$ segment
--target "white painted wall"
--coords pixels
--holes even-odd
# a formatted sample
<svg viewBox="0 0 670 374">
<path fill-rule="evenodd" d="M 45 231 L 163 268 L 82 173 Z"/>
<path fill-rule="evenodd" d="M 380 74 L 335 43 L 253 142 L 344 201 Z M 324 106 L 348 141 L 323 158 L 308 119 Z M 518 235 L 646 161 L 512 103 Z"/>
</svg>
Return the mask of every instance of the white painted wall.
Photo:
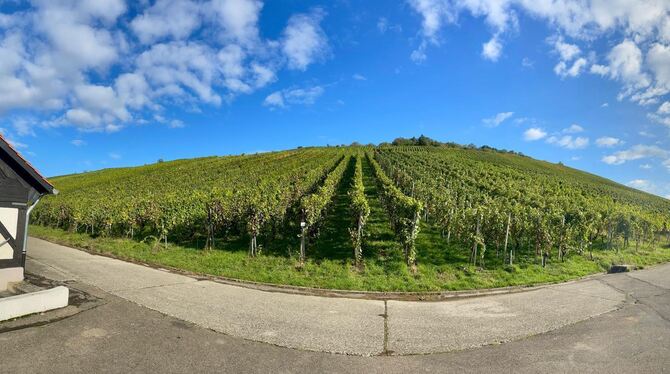
<svg viewBox="0 0 670 374">
<path fill-rule="evenodd" d="M 0 221 L 7 229 L 10 233 L 15 240 L 17 233 L 18 218 L 19 210 L 14 208 L 8 208 L 0 207 Z M 13 259 L 13 249 L 9 244 L 5 244 L 0 247 L 0 259 Z M 7 239 L 0 235 L 0 243 Z"/>
<path fill-rule="evenodd" d="M 0 268 L 0 291 L 3 291 L 7 289 L 9 283 L 19 282 L 23 281 L 24 277 L 24 269 L 21 267 L 15 267 L 13 268 Z"/>
</svg>

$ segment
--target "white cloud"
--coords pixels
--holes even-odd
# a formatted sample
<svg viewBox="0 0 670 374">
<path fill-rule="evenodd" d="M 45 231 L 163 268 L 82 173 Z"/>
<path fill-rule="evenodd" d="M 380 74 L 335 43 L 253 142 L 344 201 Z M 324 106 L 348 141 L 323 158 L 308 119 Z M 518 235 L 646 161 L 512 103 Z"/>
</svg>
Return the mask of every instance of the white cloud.
<svg viewBox="0 0 670 374">
<path fill-rule="evenodd" d="M 596 145 L 599 147 L 603 147 L 608 148 L 622 145 L 625 142 L 621 140 L 621 139 L 613 137 L 605 136 L 607 137 L 601 137 L 597 139 L 596 140 Z"/>
<path fill-rule="evenodd" d="M 413 50 L 411 54 L 410 55 L 410 59 L 417 64 L 422 62 L 426 60 L 427 58 L 426 50 L 427 46 L 427 44 L 424 40 L 417 49 Z"/>
<path fill-rule="evenodd" d="M 78 147 L 80 147 L 86 145 L 86 142 L 84 140 L 78 139 L 73 139 L 70 143 L 75 146 Z"/>
<path fill-rule="evenodd" d="M 670 116 L 670 101 L 667 101 L 660 105 L 657 111 L 658 114 L 669 114 Z"/>
<path fill-rule="evenodd" d="M 497 36 L 494 36 L 487 42 L 482 45 L 482 56 L 487 59 L 494 62 L 498 60 L 502 52 L 502 45 L 499 40 Z"/>
<path fill-rule="evenodd" d="M 364 76 L 360 74 L 353 74 L 352 78 L 355 80 L 357 80 L 364 81 L 368 79 Z"/>
<path fill-rule="evenodd" d="M 649 180 L 643 179 L 634 179 L 627 183 L 628 186 L 636 189 L 648 192 L 651 190 L 653 190 L 654 186 Z"/>
<path fill-rule="evenodd" d="M 670 45 L 664 45 L 656 42 L 649 50 L 647 54 L 647 60 L 651 71 L 653 72 L 656 79 L 656 85 L 667 93 L 670 89 Z"/>
<path fill-rule="evenodd" d="M 497 113 L 494 117 L 486 118 L 482 120 L 485 124 L 491 127 L 495 127 L 500 125 L 503 122 L 509 118 L 513 116 L 514 112 L 499 112 L 501 113 Z"/>
<path fill-rule="evenodd" d="M 376 25 L 379 32 L 383 34 L 387 32 L 387 31 L 400 32 L 402 31 L 402 26 L 398 24 L 394 24 L 390 23 L 388 19 L 385 17 L 380 17 L 378 20 Z"/>
<path fill-rule="evenodd" d="M 183 121 L 177 119 L 173 119 L 168 123 L 168 127 L 173 128 L 183 128 L 185 125 Z"/>
<path fill-rule="evenodd" d="M 524 68 L 533 68 L 534 66 L 534 61 L 526 57 L 524 57 L 521 63 Z"/>
<path fill-rule="evenodd" d="M 14 117 L 11 122 L 13 128 L 15 132 L 18 136 L 26 136 L 30 135 L 34 136 L 35 134 L 33 128 L 38 123 L 35 119 L 31 117 Z"/>
<path fill-rule="evenodd" d="M 555 53 L 559 56 L 560 60 L 554 67 L 554 72 L 562 78 L 579 76 L 586 67 L 588 63 L 586 59 L 580 56 L 582 52 L 580 48 L 577 45 L 568 43 L 564 41 L 563 37 L 555 37 L 550 39 L 552 40 Z"/>
<path fill-rule="evenodd" d="M 381 33 L 385 33 L 388 29 L 388 23 L 389 25 L 388 19 L 384 17 L 380 17 L 377 22 L 377 28 Z"/>
<path fill-rule="evenodd" d="M 657 158 L 666 159 L 670 157 L 670 152 L 655 145 L 643 145 L 636 145 L 627 150 L 617 152 L 613 154 L 603 157 L 602 161 L 611 165 L 619 165 L 625 163 L 625 162 L 649 158 Z"/>
<path fill-rule="evenodd" d="M 581 49 L 576 45 L 565 42 L 563 38 L 560 37 L 555 40 L 554 47 L 555 50 L 563 61 L 570 61 L 572 60 L 581 54 Z"/>
<path fill-rule="evenodd" d="M 282 92 L 281 91 L 277 91 L 272 93 L 266 97 L 263 103 L 265 106 L 274 107 L 284 107 L 285 105 Z"/>
<path fill-rule="evenodd" d="M 295 15 L 290 18 L 287 26 L 284 30 L 282 42 L 282 49 L 288 60 L 288 64 L 290 68 L 298 70 L 304 70 L 311 64 L 316 61 L 324 59 L 329 53 L 327 38 L 320 25 L 323 15 L 322 11 L 317 10 L 309 14 L 303 14 Z"/>
<path fill-rule="evenodd" d="M 426 61 L 428 47 L 440 45 L 440 30 L 449 25 L 457 24 L 461 12 L 482 18 L 491 30 L 491 39 L 483 45 L 482 57 L 496 61 L 502 53 L 503 38 L 515 35 L 519 28 L 518 16 L 523 14 L 547 24 L 556 35 L 549 40 L 558 59 L 553 71 L 562 78 L 576 77 L 587 71 L 619 82 L 623 85 L 618 100 L 626 98 L 642 105 L 656 104 L 663 96 L 670 94 L 670 2 L 663 0 L 649 0 L 642 2 L 622 0 L 615 1 L 549 0 L 545 1 L 525 0 L 407 0 L 408 4 L 421 18 L 419 44 L 412 52 L 411 59 L 416 62 Z M 605 56 L 599 56 L 593 49 L 594 42 L 614 35 L 618 38 L 617 43 Z M 670 119 L 660 118 L 661 123 L 670 123 Z"/>
<path fill-rule="evenodd" d="M 570 135 L 566 135 L 561 137 L 552 136 L 547 139 L 547 143 L 554 144 L 560 147 L 573 150 L 578 149 L 582 149 L 586 148 L 589 144 L 589 138 L 583 137 L 574 137 Z"/>
<path fill-rule="evenodd" d="M 639 166 L 642 169 L 648 170 L 652 169 L 652 166 L 650 164 L 646 163 L 647 164 L 643 164 Z"/>
<path fill-rule="evenodd" d="M 14 148 L 18 150 L 23 149 L 27 149 L 28 147 L 28 145 L 24 143 L 17 141 L 14 139 L 9 137 L 3 133 L 3 137 L 4 136 L 6 141 Z"/>
<path fill-rule="evenodd" d="M 581 126 L 577 124 L 573 124 L 567 128 L 563 129 L 562 132 L 565 133 L 572 134 L 584 132 L 584 128 Z"/>
<path fill-rule="evenodd" d="M 612 49 L 608 55 L 609 66 L 608 67 L 609 73 L 612 78 L 621 80 L 627 84 L 635 88 L 643 88 L 650 84 L 648 76 L 642 72 L 642 66 L 643 60 L 641 51 L 633 41 L 626 39 Z"/>
<path fill-rule="evenodd" d="M 601 108 L 604 108 L 609 107 L 609 103 L 605 102 L 602 104 L 601 103 Z"/>
<path fill-rule="evenodd" d="M 122 158 L 122 156 L 118 153 L 114 152 L 110 152 L 108 155 L 111 159 L 118 160 Z"/>
<path fill-rule="evenodd" d="M 18 11 L 0 14 L 0 115 L 12 115 L 14 110 L 40 110 L 47 119 L 17 127 L 16 133 L 22 136 L 31 134 L 36 127 L 72 126 L 85 131 L 117 131 L 130 123 L 145 123 L 155 113 L 161 113 L 165 105 L 177 105 L 197 111 L 200 105 L 219 105 L 230 102 L 238 95 L 249 94 L 277 80 L 277 72 L 286 68 L 304 70 L 311 64 L 324 58 L 329 50 L 327 39 L 319 23 L 326 14 L 318 9 L 308 14 L 291 15 L 279 40 L 262 39 L 259 30 L 259 20 L 263 2 L 259 0 L 158 0 L 154 2 L 142 1 L 127 7 L 125 0 L 91 1 L 52 1 L 36 0 Z"/>
<path fill-rule="evenodd" d="M 314 87 L 302 88 L 292 88 L 274 92 L 266 97 L 262 105 L 272 108 L 281 107 L 285 107 L 289 105 L 311 105 L 315 103 L 316 99 L 322 95 L 324 91 L 324 88 L 320 86 L 312 86 Z"/>
<path fill-rule="evenodd" d="M 258 21 L 263 4 L 260 0 L 212 0 L 211 6 L 218 17 L 219 24 L 223 30 L 223 35 L 225 39 L 234 41 L 243 45 L 254 44 L 257 42 L 259 32 L 258 27 Z"/>
<path fill-rule="evenodd" d="M 660 124 L 670 127 L 670 116 L 660 115 L 659 115 L 655 113 L 648 113 L 647 116 L 649 119 Z"/>
<path fill-rule="evenodd" d="M 540 128 L 530 128 L 524 132 L 523 136 L 525 141 L 534 141 L 539 140 L 547 136 L 546 132 Z"/>
<path fill-rule="evenodd" d="M 587 64 L 587 60 L 583 58 L 578 58 L 570 67 L 565 61 L 560 61 L 554 68 L 554 72 L 558 75 L 564 78 L 567 77 L 575 77 L 579 76 L 586 66 Z"/>
<path fill-rule="evenodd" d="M 670 127 L 670 101 L 666 101 L 658 107 L 656 113 L 648 113 L 647 117 L 651 119 L 651 120 L 666 126 Z"/>
<path fill-rule="evenodd" d="M 436 40 L 436 35 L 438 31 L 444 23 L 450 23 L 455 21 L 456 14 L 454 14 L 450 4 L 445 1 L 439 0 L 410 0 L 409 3 L 415 11 L 422 15 L 422 32 L 425 38 L 429 40 Z"/>
<path fill-rule="evenodd" d="M 197 3 L 189 0 L 159 0 L 141 14 L 135 17 L 130 24 L 131 29 L 133 30 L 141 42 L 147 44 L 163 38 L 169 36 L 175 39 L 183 39 L 188 37 L 194 30 L 200 26 L 201 19 L 200 15 L 201 9 Z"/>
<path fill-rule="evenodd" d="M 639 179 L 634 179 L 626 183 L 627 186 L 649 193 L 664 197 L 669 198 L 668 192 L 670 191 L 670 184 L 665 183 L 659 184 L 647 179 L 637 178 Z"/>
</svg>

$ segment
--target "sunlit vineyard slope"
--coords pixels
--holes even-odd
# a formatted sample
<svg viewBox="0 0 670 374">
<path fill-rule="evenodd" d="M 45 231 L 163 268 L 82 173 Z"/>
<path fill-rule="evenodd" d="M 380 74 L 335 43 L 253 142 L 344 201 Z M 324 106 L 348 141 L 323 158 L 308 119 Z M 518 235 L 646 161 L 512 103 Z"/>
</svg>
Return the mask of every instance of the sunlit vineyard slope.
<svg viewBox="0 0 670 374">
<path fill-rule="evenodd" d="M 515 153 L 453 145 L 435 144 L 423 146 L 337 147 L 307 148 L 263 154 L 179 160 L 129 168 L 111 169 L 52 178 L 61 194 L 47 198 L 33 211 L 33 223 L 96 237 L 122 238 L 151 244 L 156 251 L 169 248 L 170 243 L 193 249 L 243 251 L 250 257 L 294 258 L 299 268 L 307 261 L 341 261 L 360 275 L 379 266 L 379 272 L 387 277 L 401 270 L 391 262 L 398 261 L 408 274 L 421 274 L 422 266 L 463 264 L 500 269 L 521 264 L 558 264 L 574 256 L 593 259 L 593 251 L 614 251 L 654 247 L 667 236 L 670 211 L 669 201 L 563 165 L 539 161 Z"/>
</svg>

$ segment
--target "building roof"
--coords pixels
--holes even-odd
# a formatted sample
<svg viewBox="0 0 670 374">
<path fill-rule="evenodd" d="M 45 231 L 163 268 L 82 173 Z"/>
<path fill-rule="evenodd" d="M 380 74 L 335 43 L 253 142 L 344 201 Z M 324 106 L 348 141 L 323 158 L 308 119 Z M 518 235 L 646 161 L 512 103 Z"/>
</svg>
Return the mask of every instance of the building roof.
<svg viewBox="0 0 670 374">
<path fill-rule="evenodd" d="M 16 150 L 0 133 L 0 159 L 4 161 L 22 178 L 40 193 L 45 194 L 57 194 L 57 191 L 52 184 L 48 181 L 24 158 Z"/>
</svg>

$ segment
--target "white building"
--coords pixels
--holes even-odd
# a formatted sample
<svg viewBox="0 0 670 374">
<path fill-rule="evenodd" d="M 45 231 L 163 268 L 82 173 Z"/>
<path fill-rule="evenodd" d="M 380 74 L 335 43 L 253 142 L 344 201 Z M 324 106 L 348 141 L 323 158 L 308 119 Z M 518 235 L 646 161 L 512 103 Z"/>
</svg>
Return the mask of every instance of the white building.
<svg viewBox="0 0 670 374">
<path fill-rule="evenodd" d="M 22 281 L 24 276 L 28 222 L 30 212 L 35 205 L 43 195 L 57 193 L 53 186 L 43 177 L 0 135 L 0 291 L 6 290 L 8 283 Z"/>
</svg>

